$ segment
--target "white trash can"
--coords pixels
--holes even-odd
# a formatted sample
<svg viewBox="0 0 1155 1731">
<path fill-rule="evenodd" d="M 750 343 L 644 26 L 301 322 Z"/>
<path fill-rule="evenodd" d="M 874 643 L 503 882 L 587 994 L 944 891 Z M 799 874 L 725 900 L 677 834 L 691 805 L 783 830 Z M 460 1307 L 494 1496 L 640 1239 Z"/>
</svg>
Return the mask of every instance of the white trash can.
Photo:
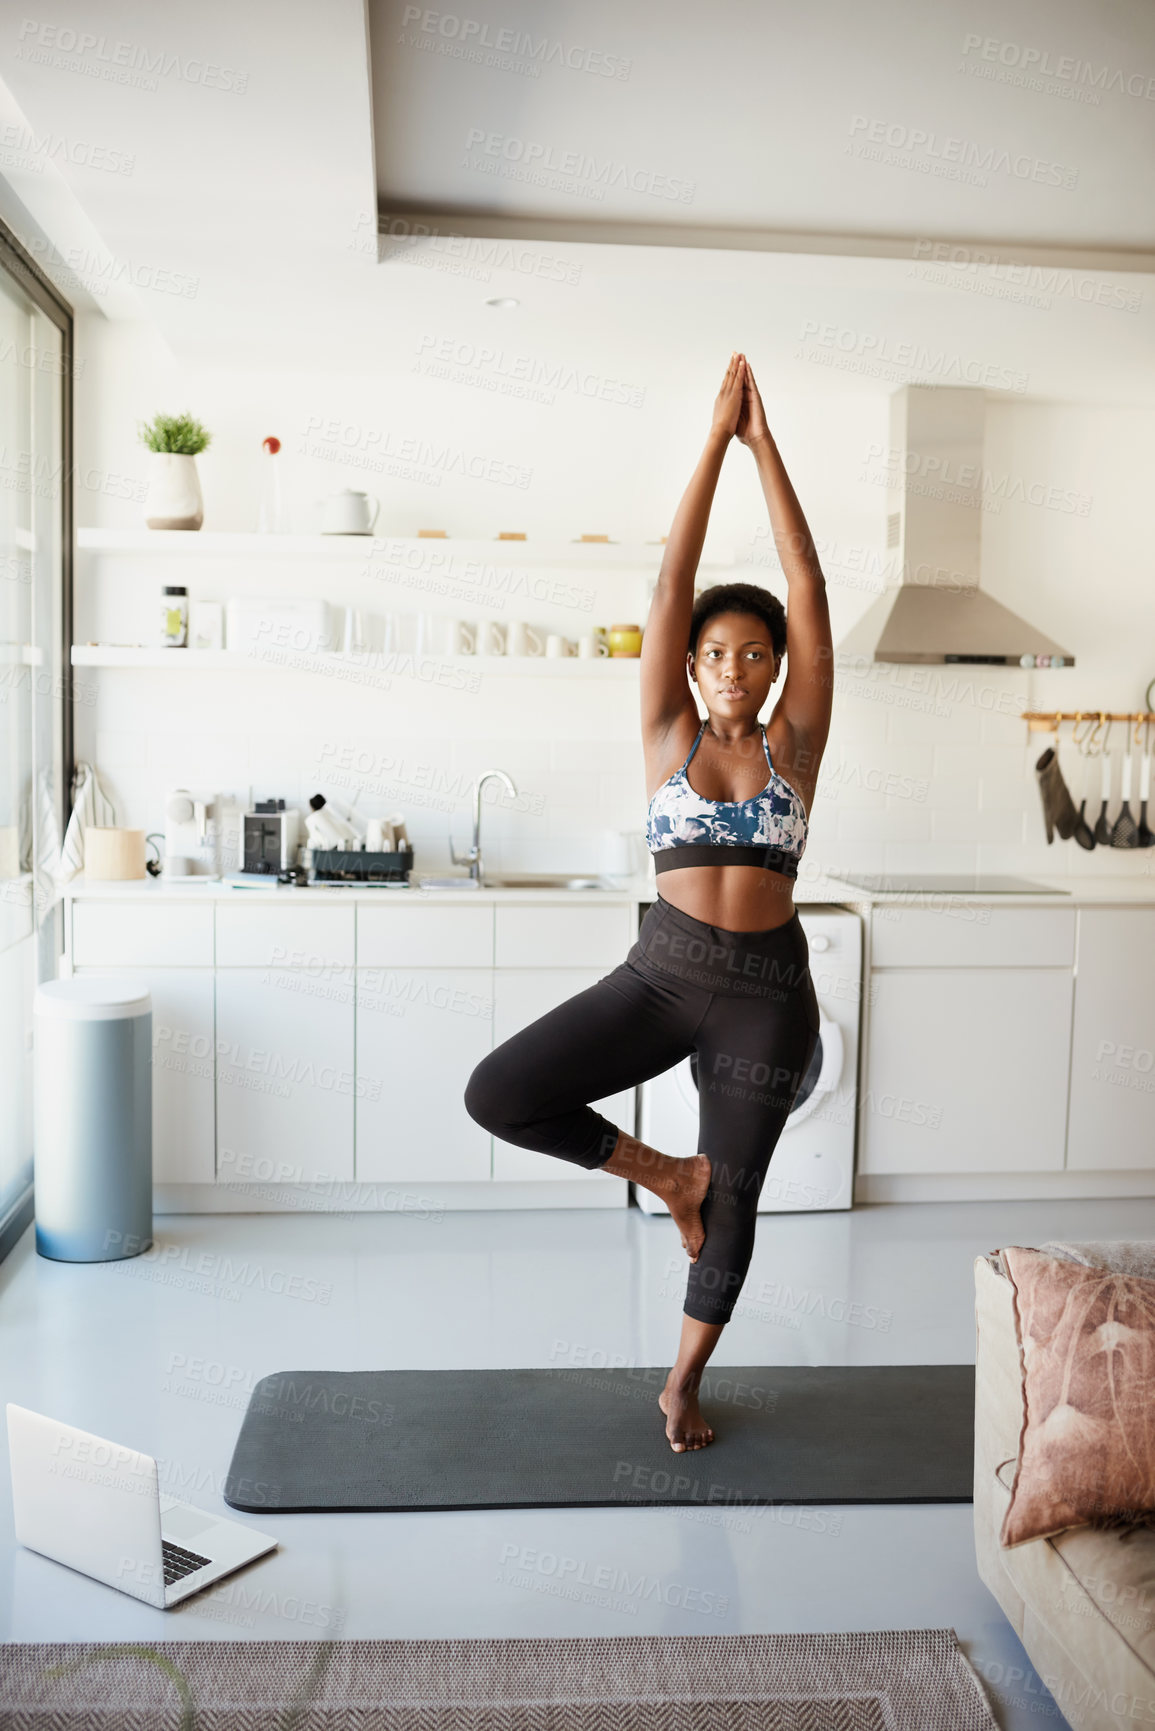
<svg viewBox="0 0 1155 1731">
<path fill-rule="evenodd" d="M 148 988 L 127 976 L 83 975 L 40 984 L 34 1001 L 35 1094 L 34 1175 L 36 1249 L 45 1258 L 72 1263 L 130 1258 L 148 1249 L 152 1242 L 152 1156 L 151 1101 L 152 1007 Z"/>
</svg>

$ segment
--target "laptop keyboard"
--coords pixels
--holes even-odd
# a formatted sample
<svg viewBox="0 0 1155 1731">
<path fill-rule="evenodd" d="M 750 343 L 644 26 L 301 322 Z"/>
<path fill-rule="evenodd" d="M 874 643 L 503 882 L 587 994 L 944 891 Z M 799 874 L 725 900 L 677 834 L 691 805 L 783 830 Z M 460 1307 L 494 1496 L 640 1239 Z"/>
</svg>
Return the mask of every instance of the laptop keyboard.
<svg viewBox="0 0 1155 1731">
<path fill-rule="evenodd" d="M 181 1547 L 167 1540 L 162 1540 L 162 1548 L 165 1586 L 170 1585 L 210 1563 L 211 1559 Z"/>
</svg>

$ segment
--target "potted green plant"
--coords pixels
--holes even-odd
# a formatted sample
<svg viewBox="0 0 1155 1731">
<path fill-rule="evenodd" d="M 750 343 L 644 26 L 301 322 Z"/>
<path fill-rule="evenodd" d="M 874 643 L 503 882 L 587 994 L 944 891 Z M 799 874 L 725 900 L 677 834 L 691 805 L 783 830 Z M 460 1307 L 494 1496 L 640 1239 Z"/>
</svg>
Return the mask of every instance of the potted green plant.
<svg viewBox="0 0 1155 1731">
<path fill-rule="evenodd" d="M 211 436 L 199 421 L 186 413 L 177 415 L 157 414 L 151 423 L 139 423 L 139 436 L 150 452 L 150 485 L 145 510 L 146 526 L 159 530 L 199 530 L 203 522 L 203 499 L 194 458 L 210 444 Z"/>
</svg>

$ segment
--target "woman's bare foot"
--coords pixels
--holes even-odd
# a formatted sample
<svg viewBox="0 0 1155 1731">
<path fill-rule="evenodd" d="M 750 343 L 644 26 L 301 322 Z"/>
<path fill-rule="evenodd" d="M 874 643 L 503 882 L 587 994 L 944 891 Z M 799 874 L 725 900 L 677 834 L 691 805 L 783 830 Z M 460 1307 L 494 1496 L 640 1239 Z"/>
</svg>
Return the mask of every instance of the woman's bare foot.
<svg viewBox="0 0 1155 1731">
<path fill-rule="evenodd" d="M 714 1432 L 701 1413 L 699 1405 L 696 1378 L 686 1379 L 672 1370 L 658 1399 L 660 1408 L 667 1418 L 666 1435 L 674 1452 L 683 1452 L 703 1448 L 714 1440 Z"/>
<path fill-rule="evenodd" d="M 681 1158 L 671 1162 L 678 1170 L 666 1178 L 664 1188 L 656 1191 L 666 1202 L 683 1246 L 692 1262 L 697 1260 L 705 1240 L 705 1230 L 702 1223 L 700 1210 L 712 1178 L 711 1164 L 708 1155 L 698 1154 L 689 1158 Z"/>
<path fill-rule="evenodd" d="M 701 1153 L 688 1158 L 676 1158 L 665 1155 L 621 1131 L 613 1154 L 601 1169 L 641 1185 L 666 1203 L 690 1261 L 697 1261 L 705 1239 L 700 1210 L 711 1181 L 712 1169 L 708 1155 Z"/>
</svg>

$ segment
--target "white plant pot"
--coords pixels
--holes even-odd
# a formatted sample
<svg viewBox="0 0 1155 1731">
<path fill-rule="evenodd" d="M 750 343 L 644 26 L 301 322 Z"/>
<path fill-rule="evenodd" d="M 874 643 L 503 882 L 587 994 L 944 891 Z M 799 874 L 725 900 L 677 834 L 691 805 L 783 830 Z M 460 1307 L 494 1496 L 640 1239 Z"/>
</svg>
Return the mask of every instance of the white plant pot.
<svg viewBox="0 0 1155 1731">
<path fill-rule="evenodd" d="M 157 530 L 200 530 L 203 522 L 203 499 L 194 456 L 167 452 L 149 452 L 150 466 L 149 490 L 145 510 L 146 527 Z"/>
</svg>

